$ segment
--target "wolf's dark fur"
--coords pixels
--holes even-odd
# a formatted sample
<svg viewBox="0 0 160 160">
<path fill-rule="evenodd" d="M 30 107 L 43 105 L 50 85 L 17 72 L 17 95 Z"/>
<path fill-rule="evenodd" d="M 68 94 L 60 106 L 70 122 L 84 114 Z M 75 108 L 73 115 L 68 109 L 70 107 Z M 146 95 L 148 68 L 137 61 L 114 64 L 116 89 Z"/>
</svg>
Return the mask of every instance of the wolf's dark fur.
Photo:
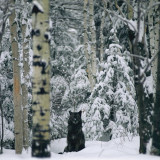
<svg viewBox="0 0 160 160">
<path fill-rule="evenodd" d="M 77 112 L 71 112 L 70 110 L 70 116 L 68 122 L 68 128 L 67 141 L 67 145 L 65 149 L 64 148 L 64 152 L 68 152 L 77 151 L 75 152 L 82 150 L 84 147 L 85 149 L 85 140 L 84 135 L 82 130 L 82 126 L 81 111 Z"/>
</svg>

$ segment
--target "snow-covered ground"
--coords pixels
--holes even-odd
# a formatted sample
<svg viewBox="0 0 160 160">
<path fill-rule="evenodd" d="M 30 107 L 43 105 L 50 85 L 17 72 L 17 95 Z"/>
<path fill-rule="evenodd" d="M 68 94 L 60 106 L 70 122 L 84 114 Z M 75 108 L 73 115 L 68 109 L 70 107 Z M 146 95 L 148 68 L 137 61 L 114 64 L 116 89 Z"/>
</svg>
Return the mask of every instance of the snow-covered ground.
<svg viewBox="0 0 160 160">
<path fill-rule="evenodd" d="M 122 139 L 116 139 L 108 142 L 94 141 L 87 141 L 86 144 L 86 148 L 78 152 L 73 152 L 69 153 L 59 154 L 58 153 L 63 151 L 63 150 L 66 145 L 66 139 L 61 139 L 53 141 L 52 141 L 51 145 L 51 149 L 52 153 L 51 154 L 51 158 L 46 158 L 44 159 L 63 160 L 160 160 L 160 157 L 148 155 L 143 155 L 138 153 L 139 145 L 139 139 L 140 138 L 136 137 L 131 140 L 128 140 L 128 138 Z M 14 151 L 12 150 L 4 150 L 4 154 L 0 155 L 0 160 L 33 160 L 38 158 L 32 158 L 29 149 L 28 153 L 25 152 L 24 151 L 22 155 L 16 155 Z"/>
</svg>

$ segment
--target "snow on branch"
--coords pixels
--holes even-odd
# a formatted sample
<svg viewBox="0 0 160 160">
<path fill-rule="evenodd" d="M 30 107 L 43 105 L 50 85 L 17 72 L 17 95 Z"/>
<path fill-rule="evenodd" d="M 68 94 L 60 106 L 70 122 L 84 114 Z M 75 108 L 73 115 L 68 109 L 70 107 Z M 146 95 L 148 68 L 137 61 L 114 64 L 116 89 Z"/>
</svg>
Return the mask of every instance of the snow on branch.
<svg viewBox="0 0 160 160">
<path fill-rule="evenodd" d="M 131 30 L 135 32 L 137 32 L 137 28 L 135 24 L 136 24 L 135 21 L 132 21 L 125 18 L 119 15 L 113 11 L 111 11 L 107 9 L 105 9 L 106 11 L 112 15 L 112 14 L 120 19 L 125 23 L 126 23 Z"/>
</svg>

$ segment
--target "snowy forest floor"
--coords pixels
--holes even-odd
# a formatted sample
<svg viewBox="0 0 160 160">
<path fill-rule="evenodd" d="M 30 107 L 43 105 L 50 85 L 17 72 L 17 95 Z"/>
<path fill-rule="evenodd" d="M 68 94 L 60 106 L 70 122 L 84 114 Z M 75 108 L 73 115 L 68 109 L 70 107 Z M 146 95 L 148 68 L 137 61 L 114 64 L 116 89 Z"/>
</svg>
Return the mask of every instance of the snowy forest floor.
<svg viewBox="0 0 160 160">
<path fill-rule="evenodd" d="M 143 155 L 138 153 L 139 145 L 139 137 L 136 137 L 131 140 L 127 139 L 129 138 L 121 139 L 121 138 L 113 140 L 108 142 L 94 141 L 87 141 L 86 144 L 86 148 L 78 152 L 73 152 L 61 154 L 57 154 L 60 152 L 63 152 L 64 148 L 66 145 L 66 139 L 61 139 L 53 141 L 52 140 L 51 147 L 51 158 L 46 158 L 44 159 L 63 160 L 160 160 L 160 157 L 148 155 Z M 33 160 L 38 158 L 32 158 L 31 156 L 30 149 L 27 154 L 27 152 L 23 152 L 22 155 L 16 155 L 14 150 L 7 150 L 5 149 L 3 154 L 1 155 L 0 156 L 0 160 Z"/>
</svg>

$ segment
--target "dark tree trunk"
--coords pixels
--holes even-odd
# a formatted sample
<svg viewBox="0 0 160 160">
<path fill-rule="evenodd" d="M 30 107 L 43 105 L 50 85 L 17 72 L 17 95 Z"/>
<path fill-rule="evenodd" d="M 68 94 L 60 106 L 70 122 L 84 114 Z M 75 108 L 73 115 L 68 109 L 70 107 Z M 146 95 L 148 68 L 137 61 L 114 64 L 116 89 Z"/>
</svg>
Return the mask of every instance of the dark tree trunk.
<svg viewBox="0 0 160 160">
<path fill-rule="evenodd" d="M 148 91 L 147 86 L 143 85 L 146 80 L 149 75 L 150 77 L 151 69 L 149 69 L 148 68 L 147 73 L 142 74 L 141 71 L 143 70 L 141 61 L 142 61 L 139 57 L 135 57 L 133 58 L 134 64 L 134 70 L 135 80 L 135 84 L 137 99 L 137 103 L 139 110 L 139 126 L 140 144 L 139 153 L 143 153 L 144 154 L 146 153 L 147 145 L 152 135 L 152 120 L 153 100 L 153 93 Z M 138 6 L 137 29 L 137 33 L 136 33 L 134 42 L 132 47 L 133 49 L 133 54 L 140 56 L 147 57 L 146 47 L 145 32 L 141 40 L 139 39 L 139 35 L 141 31 L 140 28 L 141 22 L 142 24 L 143 17 L 141 17 L 141 12 L 140 8 L 142 7 L 143 2 L 139 1 L 138 2 Z"/>
<path fill-rule="evenodd" d="M 143 85 L 142 76 L 141 78 L 140 73 L 141 63 L 139 58 L 135 58 L 137 59 L 134 59 L 134 65 L 136 66 L 134 72 L 136 78 L 135 79 L 135 84 L 137 99 L 137 103 L 139 111 L 139 129 L 140 141 L 140 145 L 139 152 L 145 154 L 146 152 L 146 148 L 147 144 L 149 141 L 151 137 L 151 131 L 152 127 L 150 122 L 149 119 L 151 119 L 151 115 L 147 115 L 150 114 L 152 107 L 152 102 L 149 96 L 148 98 L 146 94 L 144 91 L 145 89 Z M 140 55 L 144 52 L 143 48 L 139 47 L 140 44 L 136 44 L 136 46 L 134 46 L 134 53 L 140 53 Z M 147 100 L 148 104 L 146 102 Z M 138 52 L 135 52 L 136 51 Z"/>
</svg>

